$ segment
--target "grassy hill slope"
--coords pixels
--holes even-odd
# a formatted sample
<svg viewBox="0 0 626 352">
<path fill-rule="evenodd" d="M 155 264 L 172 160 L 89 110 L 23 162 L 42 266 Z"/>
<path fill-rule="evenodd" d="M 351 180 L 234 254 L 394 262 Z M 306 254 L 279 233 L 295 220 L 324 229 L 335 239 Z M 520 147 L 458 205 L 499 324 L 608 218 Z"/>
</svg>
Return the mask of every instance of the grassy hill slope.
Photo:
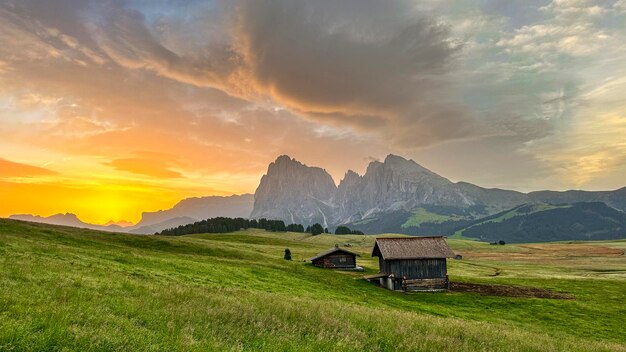
<svg viewBox="0 0 626 352">
<path fill-rule="evenodd" d="M 563 300 L 486 296 L 460 292 L 404 294 L 381 289 L 361 279 L 361 273 L 348 273 L 319 269 L 301 261 L 336 244 L 351 244 L 350 249 L 362 254 L 358 262 L 369 272 L 377 272 L 377 263 L 368 255 L 375 236 L 343 236 L 272 233 L 256 230 L 225 234 L 170 237 L 117 234 L 0 219 L 0 350 L 223 350 L 342 351 L 450 350 L 513 351 L 567 350 L 572 351 L 626 351 L 623 323 L 618 317 L 626 316 L 624 305 L 626 277 L 625 242 L 535 244 L 512 246 L 495 246 L 471 241 L 449 240 L 454 249 L 465 256 L 462 261 L 449 261 L 449 276 L 456 281 L 522 285 L 546 288 L 575 295 L 576 299 Z M 291 249 L 295 261 L 287 262 L 282 259 L 285 247 Z"/>
<path fill-rule="evenodd" d="M 460 236 L 489 241 L 505 240 L 507 242 L 543 242 L 563 240 L 565 238 L 571 240 L 593 240 L 618 239 L 626 237 L 626 214 L 599 202 L 577 203 L 560 205 L 536 204 L 530 204 L 519 206 L 507 211 L 479 220 L 467 227 L 455 232 L 456 237 Z"/>
</svg>

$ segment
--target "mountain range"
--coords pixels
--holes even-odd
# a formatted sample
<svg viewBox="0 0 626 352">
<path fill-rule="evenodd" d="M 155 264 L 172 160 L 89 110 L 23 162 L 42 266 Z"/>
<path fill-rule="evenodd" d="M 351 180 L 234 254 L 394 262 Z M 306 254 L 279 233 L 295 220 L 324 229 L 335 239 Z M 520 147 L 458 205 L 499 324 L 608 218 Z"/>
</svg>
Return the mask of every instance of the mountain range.
<svg viewBox="0 0 626 352">
<path fill-rule="evenodd" d="M 555 205 L 582 203 L 596 203 L 590 208 L 579 204 L 567 211 L 569 215 L 558 230 L 556 235 L 544 236 L 541 231 L 531 236 L 534 240 L 549 239 L 574 239 L 568 233 L 568 226 L 579 229 L 582 234 L 588 223 L 603 223 L 605 232 L 594 229 L 597 238 L 606 233 L 608 237 L 626 236 L 626 227 L 620 216 L 626 209 L 626 187 L 613 191 L 592 192 L 588 191 L 568 191 L 564 192 L 544 191 L 525 193 L 509 190 L 484 188 L 465 182 L 453 182 L 410 160 L 394 155 L 387 156 L 384 161 L 372 161 L 362 176 L 349 169 L 337 187 L 326 171 L 318 167 L 307 166 L 283 154 L 270 164 L 255 193 L 255 202 L 251 217 L 279 219 L 289 223 L 301 223 L 306 225 L 317 222 L 331 229 L 339 225 L 345 225 L 369 233 L 393 232 L 417 235 L 463 235 L 465 227 L 474 225 L 466 236 L 488 240 L 497 238 L 515 240 L 510 232 L 496 232 L 499 228 L 484 226 L 478 227 L 475 223 L 481 219 L 525 205 L 539 207 L 537 212 L 515 213 L 518 221 L 525 216 L 545 223 L 532 225 L 540 230 L 549 227 L 547 213 L 556 211 Z M 600 218 L 615 210 L 613 221 L 602 222 Z M 591 213 L 591 208 L 595 211 L 593 217 L 582 216 Z M 476 233 L 480 227 L 486 233 Z"/>
<path fill-rule="evenodd" d="M 603 238 L 626 237 L 626 187 L 613 191 L 541 191 L 526 193 L 516 191 L 481 187 L 467 182 L 454 182 L 433 172 L 413 161 L 394 155 L 388 155 L 384 161 L 372 161 L 362 176 L 349 169 L 337 186 L 329 173 L 320 167 L 308 166 L 286 155 L 282 155 L 269 165 L 254 195 L 247 194 L 224 197 L 215 196 L 183 199 L 171 209 L 142 213 L 142 219 L 135 226 L 125 227 L 114 224 L 106 226 L 86 224 L 72 214 L 60 214 L 45 218 L 28 215 L 15 215 L 11 218 L 103 230 L 147 234 L 217 216 L 234 217 L 266 218 L 307 225 L 318 223 L 331 229 L 343 224 L 366 233 L 394 232 L 415 235 L 428 235 L 439 234 L 491 240 L 505 239 L 510 241 Z M 550 221 L 558 218 L 558 226 Z"/>
</svg>

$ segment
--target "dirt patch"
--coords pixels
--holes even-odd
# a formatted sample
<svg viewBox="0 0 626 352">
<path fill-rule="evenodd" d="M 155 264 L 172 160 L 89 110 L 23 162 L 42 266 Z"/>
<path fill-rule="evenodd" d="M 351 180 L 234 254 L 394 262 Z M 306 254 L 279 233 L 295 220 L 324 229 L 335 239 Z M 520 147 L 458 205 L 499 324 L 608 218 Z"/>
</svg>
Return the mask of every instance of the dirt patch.
<svg viewBox="0 0 626 352">
<path fill-rule="evenodd" d="M 450 282 L 450 291 L 457 292 L 474 292 L 482 295 L 489 296 L 519 297 L 530 298 L 566 299 L 574 299 L 575 297 L 571 295 L 540 288 L 523 286 L 496 285 L 486 284 L 465 283 L 455 282 Z"/>
<path fill-rule="evenodd" d="M 469 251 L 464 254 L 464 259 L 478 259 L 501 260 L 536 261 L 542 261 L 558 259 L 565 259 L 595 257 L 620 257 L 624 255 L 624 250 L 620 249 L 594 245 L 576 244 L 528 244 L 524 245 L 517 245 L 513 251 L 497 252 L 486 250 Z"/>
<path fill-rule="evenodd" d="M 595 245 L 577 244 L 547 244 L 543 245 L 539 244 L 528 244 L 520 246 L 536 252 L 536 253 L 545 252 L 547 253 L 544 255 L 557 255 L 567 257 L 574 257 L 581 256 L 585 257 L 589 256 L 612 257 L 624 255 L 624 251 L 620 249 Z"/>
</svg>

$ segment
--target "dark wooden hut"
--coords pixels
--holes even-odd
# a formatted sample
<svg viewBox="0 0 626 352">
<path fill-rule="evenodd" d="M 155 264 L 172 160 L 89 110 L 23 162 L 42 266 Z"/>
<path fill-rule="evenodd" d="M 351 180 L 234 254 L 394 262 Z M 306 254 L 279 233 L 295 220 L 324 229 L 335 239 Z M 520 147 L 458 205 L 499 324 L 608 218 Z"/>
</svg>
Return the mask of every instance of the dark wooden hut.
<svg viewBox="0 0 626 352">
<path fill-rule="evenodd" d="M 352 252 L 338 247 L 335 247 L 327 251 L 319 254 L 311 259 L 312 263 L 317 267 L 338 269 L 351 270 L 355 270 L 359 268 L 356 264 L 356 256 L 360 256 L 357 254 Z"/>
<path fill-rule="evenodd" d="M 373 247 L 372 256 L 379 259 L 380 274 L 367 277 L 370 281 L 378 280 L 380 285 L 392 290 L 410 291 L 415 290 L 440 290 L 448 288 L 447 265 L 446 258 L 454 258 L 455 254 L 448 245 L 444 237 L 440 236 L 424 237 L 377 238 Z"/>
</svg>

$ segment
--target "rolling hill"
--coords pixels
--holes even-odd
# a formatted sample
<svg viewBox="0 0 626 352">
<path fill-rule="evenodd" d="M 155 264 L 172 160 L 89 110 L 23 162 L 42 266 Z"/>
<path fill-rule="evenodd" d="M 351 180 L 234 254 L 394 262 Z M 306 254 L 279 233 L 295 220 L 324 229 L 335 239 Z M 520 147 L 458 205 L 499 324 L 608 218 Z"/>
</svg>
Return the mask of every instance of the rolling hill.
<svg viewBox="0 0 626 352">
<path fill-rule="evenodd" d="M 480 220 L 456 232 L 457 235 L 488 241 L 525 242 L 537 242 L 556 241 L 566 238 L 570 240 L 595 240 L 618 239 L 626 237 L 626 214 L 599 202 L 593 203 L 589 202 L 558 205 L 553 205 L 544 203 L 523 205 L 507 211 Z"/>
<path fill-rule="evenodd" d="M 626 238 L 626 214 L 599 202 L 586 202 L 582 203 L 560 204 L 535 203 L 525 204 L 487 216 L 480 216 L 481 209 L 434 206 L 423 206 L 415 209 L 411 212 L 405 211 L 386 212 L 373 218 L 349 224 L 350 228 L 366 231 L 372 229 L 377 232 L 391 231 L 414 235 L 443 235 L 487 241 L 504 241 L 508 243 L 533 242 L 545 242 L 565 240 L 601 240 Z"/>
<path fill-rule="evenodd" d="M 118 350 L 191 351 L 223 350 L 246 351 L 270 350 L 291 351 L 436 351 L 444 350 L 483 351 L 626 351 L 626 342 L 620 317 L 626 315 L 624 306 L 626 277 L 625 241 L 492 246 L 477 241 L 449 240 L 450 246 L 465 259 L 449 261 L 448 272 L 453 282 L 507 285 L 541 288 L 569 294 L 575 299 L 524 298 L 461 292 L 401 294 L 379 288 L 360 278 L 360 274 L 320 269 L 302 261 L 338 243 L 362 255 L 357 259 L 369 274 L 377 271 L 377 262 L 368 256 L 375 236 L 344 236 L 273 233 L 258 230 L 221 234 L 172 237 L 120 234 L 0 219 L 0 350 L 51 350 L 114 351 Z M 282 260 L 284 248 L 291 248 L 294 261 Z"/>
</svg>

